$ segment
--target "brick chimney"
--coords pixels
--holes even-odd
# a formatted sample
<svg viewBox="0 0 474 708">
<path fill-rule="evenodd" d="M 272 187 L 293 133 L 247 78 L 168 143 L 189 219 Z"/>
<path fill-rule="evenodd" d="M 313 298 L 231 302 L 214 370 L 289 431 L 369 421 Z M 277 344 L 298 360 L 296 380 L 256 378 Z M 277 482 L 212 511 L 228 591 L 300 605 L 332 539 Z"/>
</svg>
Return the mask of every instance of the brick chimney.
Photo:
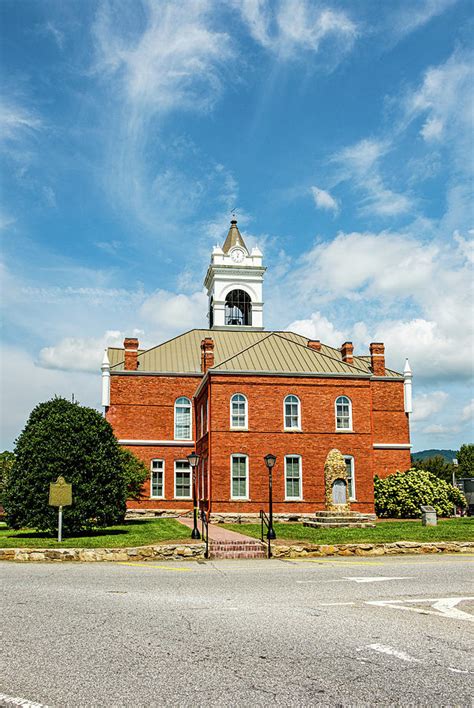
<svg viewBox="0 0 474 708">
<path fill-rule="evenodd" d="M 207 337 L 202 340 L 201 345 L 201 372 L 206 373 L 208 369 L 214 367 L 214 342 L 211 337 Z"/>
<path fill-rule="evenodd" d="M 385 376 L 385 367 L 384 344 L 382 343 L 371 343 L 370 346 L 371 366 L 373 374 L 376 376 Z"/>
<path fill-rule="evenodd" d="M 342 359 L 345 363 L 352 364 L 354 360 L 353 357 L 353 343 L 348 341 L 341 346 L 341 349 Z"/>
<path fill-rule="evenodd" d="M 322 350 L 321 349 L 321 344 L 320 340 L 308 340 L 307 346 L 312 349 L 318 351 Z"/>
<path fill-rule="evenodd" d="M 138 362 L 137 358 L 138 350 L 139 343 L 137 338 L 125 338 L 124 341 L 125 357 L 124 370 L 136 371 L 138 367 Z"/>
</svg>

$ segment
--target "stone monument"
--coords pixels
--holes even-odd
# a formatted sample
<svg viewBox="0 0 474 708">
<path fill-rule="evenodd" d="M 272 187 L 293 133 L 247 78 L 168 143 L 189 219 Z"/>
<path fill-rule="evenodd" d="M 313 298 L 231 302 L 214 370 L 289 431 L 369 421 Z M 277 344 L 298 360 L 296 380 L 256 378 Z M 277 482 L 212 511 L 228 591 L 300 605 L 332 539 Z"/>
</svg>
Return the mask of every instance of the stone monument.
<svg viewBox="0 0 474 708">
<path fill-rule="evenodd" d="M 348 492 L 346 465 L 343 456 L 340 451 L 336 449 L 332 449 L 328 454 L 326 459 L 324 468 L 325 482 L 325 504 L 326 510 L 331 511 L 350 512 L 350 504 Z"/>
</svg>

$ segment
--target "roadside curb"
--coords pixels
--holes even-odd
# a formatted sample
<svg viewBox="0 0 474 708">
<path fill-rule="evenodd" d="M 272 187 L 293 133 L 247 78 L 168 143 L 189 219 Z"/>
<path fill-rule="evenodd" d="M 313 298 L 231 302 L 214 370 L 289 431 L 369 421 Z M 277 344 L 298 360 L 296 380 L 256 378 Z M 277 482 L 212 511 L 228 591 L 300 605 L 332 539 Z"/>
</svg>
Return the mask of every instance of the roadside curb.
<svg viewBox="0 0 474 708">
<path fill-rule="evenodd" d="M 126 562 L 177 560 L 204 560 L 205 544 L 170 544 L 124 548 L 94 548 L 64 548 L 56 549 L 24 548 L 0 548 L 0 561 L 33 562 Z M 465 553 L 474 552 L 474 542 L 418 542 L 401 541 L 389 543 L 372 544 L 366 543 L 356 544 L 290 545 L 272 544 L 272 557 L 278 559 L 293 558 L 340 556 L 375 556 L 416 554 Z"/>
<path fill-rule="evenodd" d="M 294 545 L 284 545 L 276 544 L 272 545 L 272 557 L 279 558 L 319 557 L 334 556 L 372 556 L 418 554 L 459 553 L 474 552 L 474 542 L 467 541 L 463 542 L 458 541 L 440 542 L 420 542 L 401 541 L 389 543 L 374 543 L 319 545 L 302 544 Z"/>
<path fill-rule="evenodd" d="M 168 545 L 159 545 L 123 548 L 59 548 L 55 549 L 27 548 L 0 548 L 0 561 L 34 562 L 115 562 L 133 562 L 163 560 L 196 560 L 204 558 L 205 544 L 170 544 Z"/>
</svg>

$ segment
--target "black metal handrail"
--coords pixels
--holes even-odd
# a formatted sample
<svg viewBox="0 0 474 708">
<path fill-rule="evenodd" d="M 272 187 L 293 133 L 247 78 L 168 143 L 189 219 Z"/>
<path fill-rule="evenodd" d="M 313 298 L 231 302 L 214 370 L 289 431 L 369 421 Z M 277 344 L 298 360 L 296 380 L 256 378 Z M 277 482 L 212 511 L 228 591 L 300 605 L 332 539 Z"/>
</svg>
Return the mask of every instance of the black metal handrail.
<svg viewBox="0 0 474 708">
<path fill-rule="evenodd" d="M 207 560 L 209 557 L 209 517 L 206 509 L 202 509 L 201 512 L 202 529 L 201 536 L 202 539 L 205 543 L 205 551 L 204 555 Z"/>
<path fill-rule="evenodd" d="M 262 510 L 258 513 L 260 514 L 261 526 L 261 541 L 264 542 L 264 525 L 267 530 L 267 557 L 270 558 L 272 557 L 271 546 L 271 541 L 268 535 L 268 531 L 270 527 L 270 522 L 269 518 L 266 513 Z"/>
</svg>

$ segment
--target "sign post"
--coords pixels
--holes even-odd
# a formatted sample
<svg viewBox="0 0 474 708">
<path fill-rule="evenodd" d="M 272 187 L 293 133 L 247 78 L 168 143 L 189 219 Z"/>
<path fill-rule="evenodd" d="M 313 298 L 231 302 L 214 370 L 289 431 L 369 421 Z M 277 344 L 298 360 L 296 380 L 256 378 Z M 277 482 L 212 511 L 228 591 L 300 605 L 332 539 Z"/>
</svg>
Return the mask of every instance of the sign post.
<svg viewBox="0 0 474 708">
<path fill-rule="evenodd" d="M 72 505 L 72 484 L 68 484 L 62 476 L 59 476 L 55 483 L 50 483 L 49 500 L 49 505 L 58 507 L 58 542 L 62 542 L 62 516 L 63 506 L 67 506 Z"/>
</svg>

